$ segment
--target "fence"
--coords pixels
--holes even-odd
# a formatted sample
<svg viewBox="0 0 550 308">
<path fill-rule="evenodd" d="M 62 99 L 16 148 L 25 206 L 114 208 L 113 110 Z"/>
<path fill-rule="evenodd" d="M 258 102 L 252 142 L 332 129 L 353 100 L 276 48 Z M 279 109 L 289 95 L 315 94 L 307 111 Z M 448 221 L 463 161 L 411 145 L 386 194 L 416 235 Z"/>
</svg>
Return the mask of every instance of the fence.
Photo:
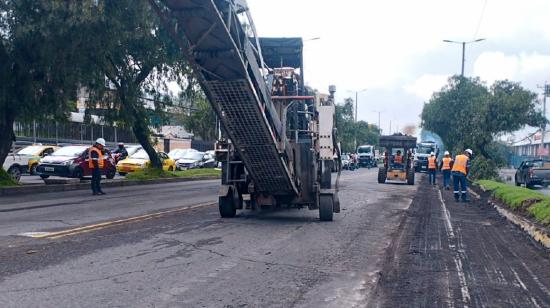
<svg viewBox="0 0 550 308">
<path fill-rule="evenodd" d="M 118 127 L 93 124 L 85 124 L 73 122 L 65 122 L 61 123 L 55 122 L 38 122 L 24 123 L 18 122 L 14 124 L 14 132 L 18 140 L 28 140 L 34 142 L 53 143 L 57 144 L 62 143 L 90 143 L 100 137 L 104 138 L 107 142 L 112 143 L 122 142 L 129 143 L 136 143 L 137 141 L 131 129 Z"/>
</svg>

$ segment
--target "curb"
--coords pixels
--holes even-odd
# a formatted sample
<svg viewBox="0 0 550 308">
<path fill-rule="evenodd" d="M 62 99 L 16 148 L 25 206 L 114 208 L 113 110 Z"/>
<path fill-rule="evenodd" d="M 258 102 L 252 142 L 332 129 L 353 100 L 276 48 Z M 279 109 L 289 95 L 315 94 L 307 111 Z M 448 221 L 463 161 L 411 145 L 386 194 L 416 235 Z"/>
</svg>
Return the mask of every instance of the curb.
<svg viewBox="0 0 550 308">
<path fill-rule="evenodd" d="M 507 209 L 503 208 L 497 203 L 489 199 L 488 203 L 494 207 L 498 211 L 500 215 L 504 217 L 509 221 L 519 227 L 525 232 L 533 239 L 541 244 L 548 249 L 550 249 L 550 237 L 547 235 L 548 231 L 538 226 L 532 222 L 525 218 L 515 214 Z"/>
<path fill-rule="evenodd" d="M 88 182 L 84 183 L 80 182 L 79 183 L 63 184 L 54 184 L 46 185 L 40 184 L 23 186 L 0 188 L 0 196 L 13 196 L 25 194 L 47 193 L 52 192 L 58 192 L 90 189 L 90 183 Z M 195 177 L 167 178 L 148 180 L 116 180 L 103 182 L 101 187 L 122 187 L 129 186 L 148 185 L 168 183 L 173 183 L 197 181 L 214 180 L 220 179 L 220 176 L 197 176 Z"/>
<path fill-rule="evenodd" d="M 494 207 L 500 215 L 507 219 L 510 222 L 518 227 L 530 236 L 534 240 L 544 246 L 545 248 L 550 249 L 550 237 L 547 235 L 550 233 L 548 229 L 540 226 L 534 223 L 528 219 L 522 216 L 518 215 L 507 209 L 503 207 L 493 198 L 489 196 L 488 204 Z M 479 199 L 482 197 L 469 188 L 469 192 L 477 194 L 476 198 Z M 487 191 L 481 186 L 476 186 L 485 193 Z"/>
</svg>

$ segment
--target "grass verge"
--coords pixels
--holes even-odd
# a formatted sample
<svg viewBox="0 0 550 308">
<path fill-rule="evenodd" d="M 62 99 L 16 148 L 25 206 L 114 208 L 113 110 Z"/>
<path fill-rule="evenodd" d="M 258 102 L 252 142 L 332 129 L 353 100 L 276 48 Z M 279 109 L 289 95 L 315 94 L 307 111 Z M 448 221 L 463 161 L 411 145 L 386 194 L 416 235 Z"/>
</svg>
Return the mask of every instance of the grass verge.
<svg viewBox="0 0 550 308">
<path fill-rule="evenodd" d="M 126 176 L 126 179 L 131 180 L 148 180 L 164 178 L 189 177 L 217 176 L 221 176 L 221 170 L 210 168 L 201 168 L 199 169 L 193 169 L 182 171 L 177 171 L 173 172 L 155 169 L 146 169 L 142 171 L 131 173 Z"/>
<path fill-rule="evenodd" d="M 480 180 L 475 183 L 486 190 L 492 192 L 494 198 L 502 202 L 513 210 L 525 213 L 534 218 L 536 222 L 540 223 L 546 226 L 550 226 L 550 197 L 538 192 L 523 188 L 488 180 Z"/>
<path fill-rule="evenodd" d="M 18 184 L 18 183 L 14 181 L 4 169 L 0 168 L 0 187 L 4 187 L 17 186 Z"/>
</svg>

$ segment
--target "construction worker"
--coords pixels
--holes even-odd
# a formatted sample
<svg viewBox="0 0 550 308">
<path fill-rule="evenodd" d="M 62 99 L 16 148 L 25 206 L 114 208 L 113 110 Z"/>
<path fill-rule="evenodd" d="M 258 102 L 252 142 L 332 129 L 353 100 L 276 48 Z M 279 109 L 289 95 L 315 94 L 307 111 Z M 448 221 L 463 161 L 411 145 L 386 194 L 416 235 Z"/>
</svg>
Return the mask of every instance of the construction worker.
<svg viewBox="0 0 550 308">
<path fill-rule="evenodd" d="M 393 167 L 398 168 L 402 168 L 403 166 L 403 158 L 402 153 L 399 149 L 394 156 L 393 161 Z"/>
<path fill-rule="evenodd" d="M 112 152 L 117 156 L 116 159 L 117 161 L 126 159 L 128 157 L 128 153 L 125 147 L 124 143 L 118 143 L 118 148 L 114 151 Z"/>
<path fill-rule="evenodd" d="M 451 170 L 453 166 L 453 160 L 451 157 L 449 152 L 445 150 L 444 157 L 440 164 L 440 170 L 442 171 L 443 175 L 443 185 L 446 190 L 450 190 L 450 186 Z"/>
<path fill-rule="evenodd" d="M 433 151 L 430 155 L 430 156 L 428 159 L 428 168 L 429 180 L 430 184 L 435 185 L 436 185 L 437 162 L 437 157 L 436 157 L 434 152 Z"/>
<path fill-rule="evenodd" d="M 467 182 L 466 178 L 469 172 L 470 166 L 470 160 L 474 152 L 470 149 L 466 149 L 464 153 L 455 157 L 452 169 L 453 182 L 454 186 L 454 197 L 456 202 L 459 202 L 461 198 L 463 202 L 469 202 L 467 187 Z"/>
<path fill-rule="evenodd" d="M 89 148 L 88 157 L 88 166 L 92 171 L 92 175 L 91 188 L 94 195 L 105 195 L 101 188 L 101 183 L 102 169 L 104 168 L 105 162 L 103 155 L 103 150 L 107 142 L 102 138 L 98 138 L 92 147 Z"/>
</svg>

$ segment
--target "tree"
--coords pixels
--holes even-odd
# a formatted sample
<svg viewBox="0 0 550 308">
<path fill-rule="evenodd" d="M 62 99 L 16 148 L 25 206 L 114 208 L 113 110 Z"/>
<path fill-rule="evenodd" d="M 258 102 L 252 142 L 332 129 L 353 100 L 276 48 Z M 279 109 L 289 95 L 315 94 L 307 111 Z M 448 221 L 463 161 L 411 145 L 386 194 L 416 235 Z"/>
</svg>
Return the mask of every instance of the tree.
<svg viewBox="0 0 550 308">
<path fill-rule="evenodd" d="M 448 148 L 456 153 L 462 152 L 465 148 L 472 148 L 474 152 L 479 153 L 488 159 L 494 160 L 498 158 L 491 149 L 497 137 L 503 134 L 517 131 L 526 125 L 538 126 L 545 122 L 543 115 L 536 110 L 536 94 L 523 88 L 520 84 L 505 80 L 496 82 L 489 88 L 477 78 L 467 78 L 455 76 L 449 79 L 448 83 L 441 91 L 434 94 L 429 102 L 425 104 L 422 113 L 422 127 L 439 135 Z"/>
<path fill-rule="evenodd" d="M 217 136 L 216 127 L 216 116 L 211 106 L 204 96 L 202 95 L 198 96 L 194 99 L 195 103 L 191 105 L 188 113 L 183 116 L 184 127 L 191 132 L 197 136 L 199 136 L 204 140 L 215 140 Z"/>
<path fill-rule="evenodd" d="M 370 124 L 364 121 L 359 121 L 355 124 L 354 117 L 354 101 L 350 98 L 346 98 L 343 104 L 336 104 L 336 125 L 338 132 L 339 141 L 343 152 L 355 152 L 355 142 L 356 140 L 358 145 L 365 144 L 377 145 L 380 133 L 380 129 L 376 125 Z"/>
<path fill-rule="evenodd" d="M 90 8 L 79 1 L 47 1 L 25 0 L 0 0 L 0 163 L 4 162 L 14 139 L 13 125 L 15 121 L 28 121 L 38 119 L 67 120 L 67 114 L 74 106 L 78 85 L 78 79 L 81 74 L 80 58 L 81 54 L 80 46 L 86 40 L 77 29 L 79 25 L 86 23 Z"/>
<path fill-rule="evenodd" d="M 94 40 L 89 41 L 85 48 L 89 58 L 86 66 L 89 68 L 89 73 L 83 76 L 84 84 L 90 93 L 89 108 L 100 106 L 108 109 L 107 120 L 120 122 L 131 127 L 137 139 L 149 156 L 153 168 L 162 168 L 162 164 L 151 143 L 151 136 L 149 115 L 152 111 L 157 117 L 164 119 L 165 111 L 174 106 L 174 101 L 168 99 L 169 85 L 173 82 L 187 86 L 187 92 L 193 92 L 195 87 L 188 64 L 179 48 L 162 25 L 160 19 L 147 0 L 98 0 L 93 21 L 81 30 Z M 142 97 L 151 98 L 152 104 L 147 107 Z"/>
</svg>

